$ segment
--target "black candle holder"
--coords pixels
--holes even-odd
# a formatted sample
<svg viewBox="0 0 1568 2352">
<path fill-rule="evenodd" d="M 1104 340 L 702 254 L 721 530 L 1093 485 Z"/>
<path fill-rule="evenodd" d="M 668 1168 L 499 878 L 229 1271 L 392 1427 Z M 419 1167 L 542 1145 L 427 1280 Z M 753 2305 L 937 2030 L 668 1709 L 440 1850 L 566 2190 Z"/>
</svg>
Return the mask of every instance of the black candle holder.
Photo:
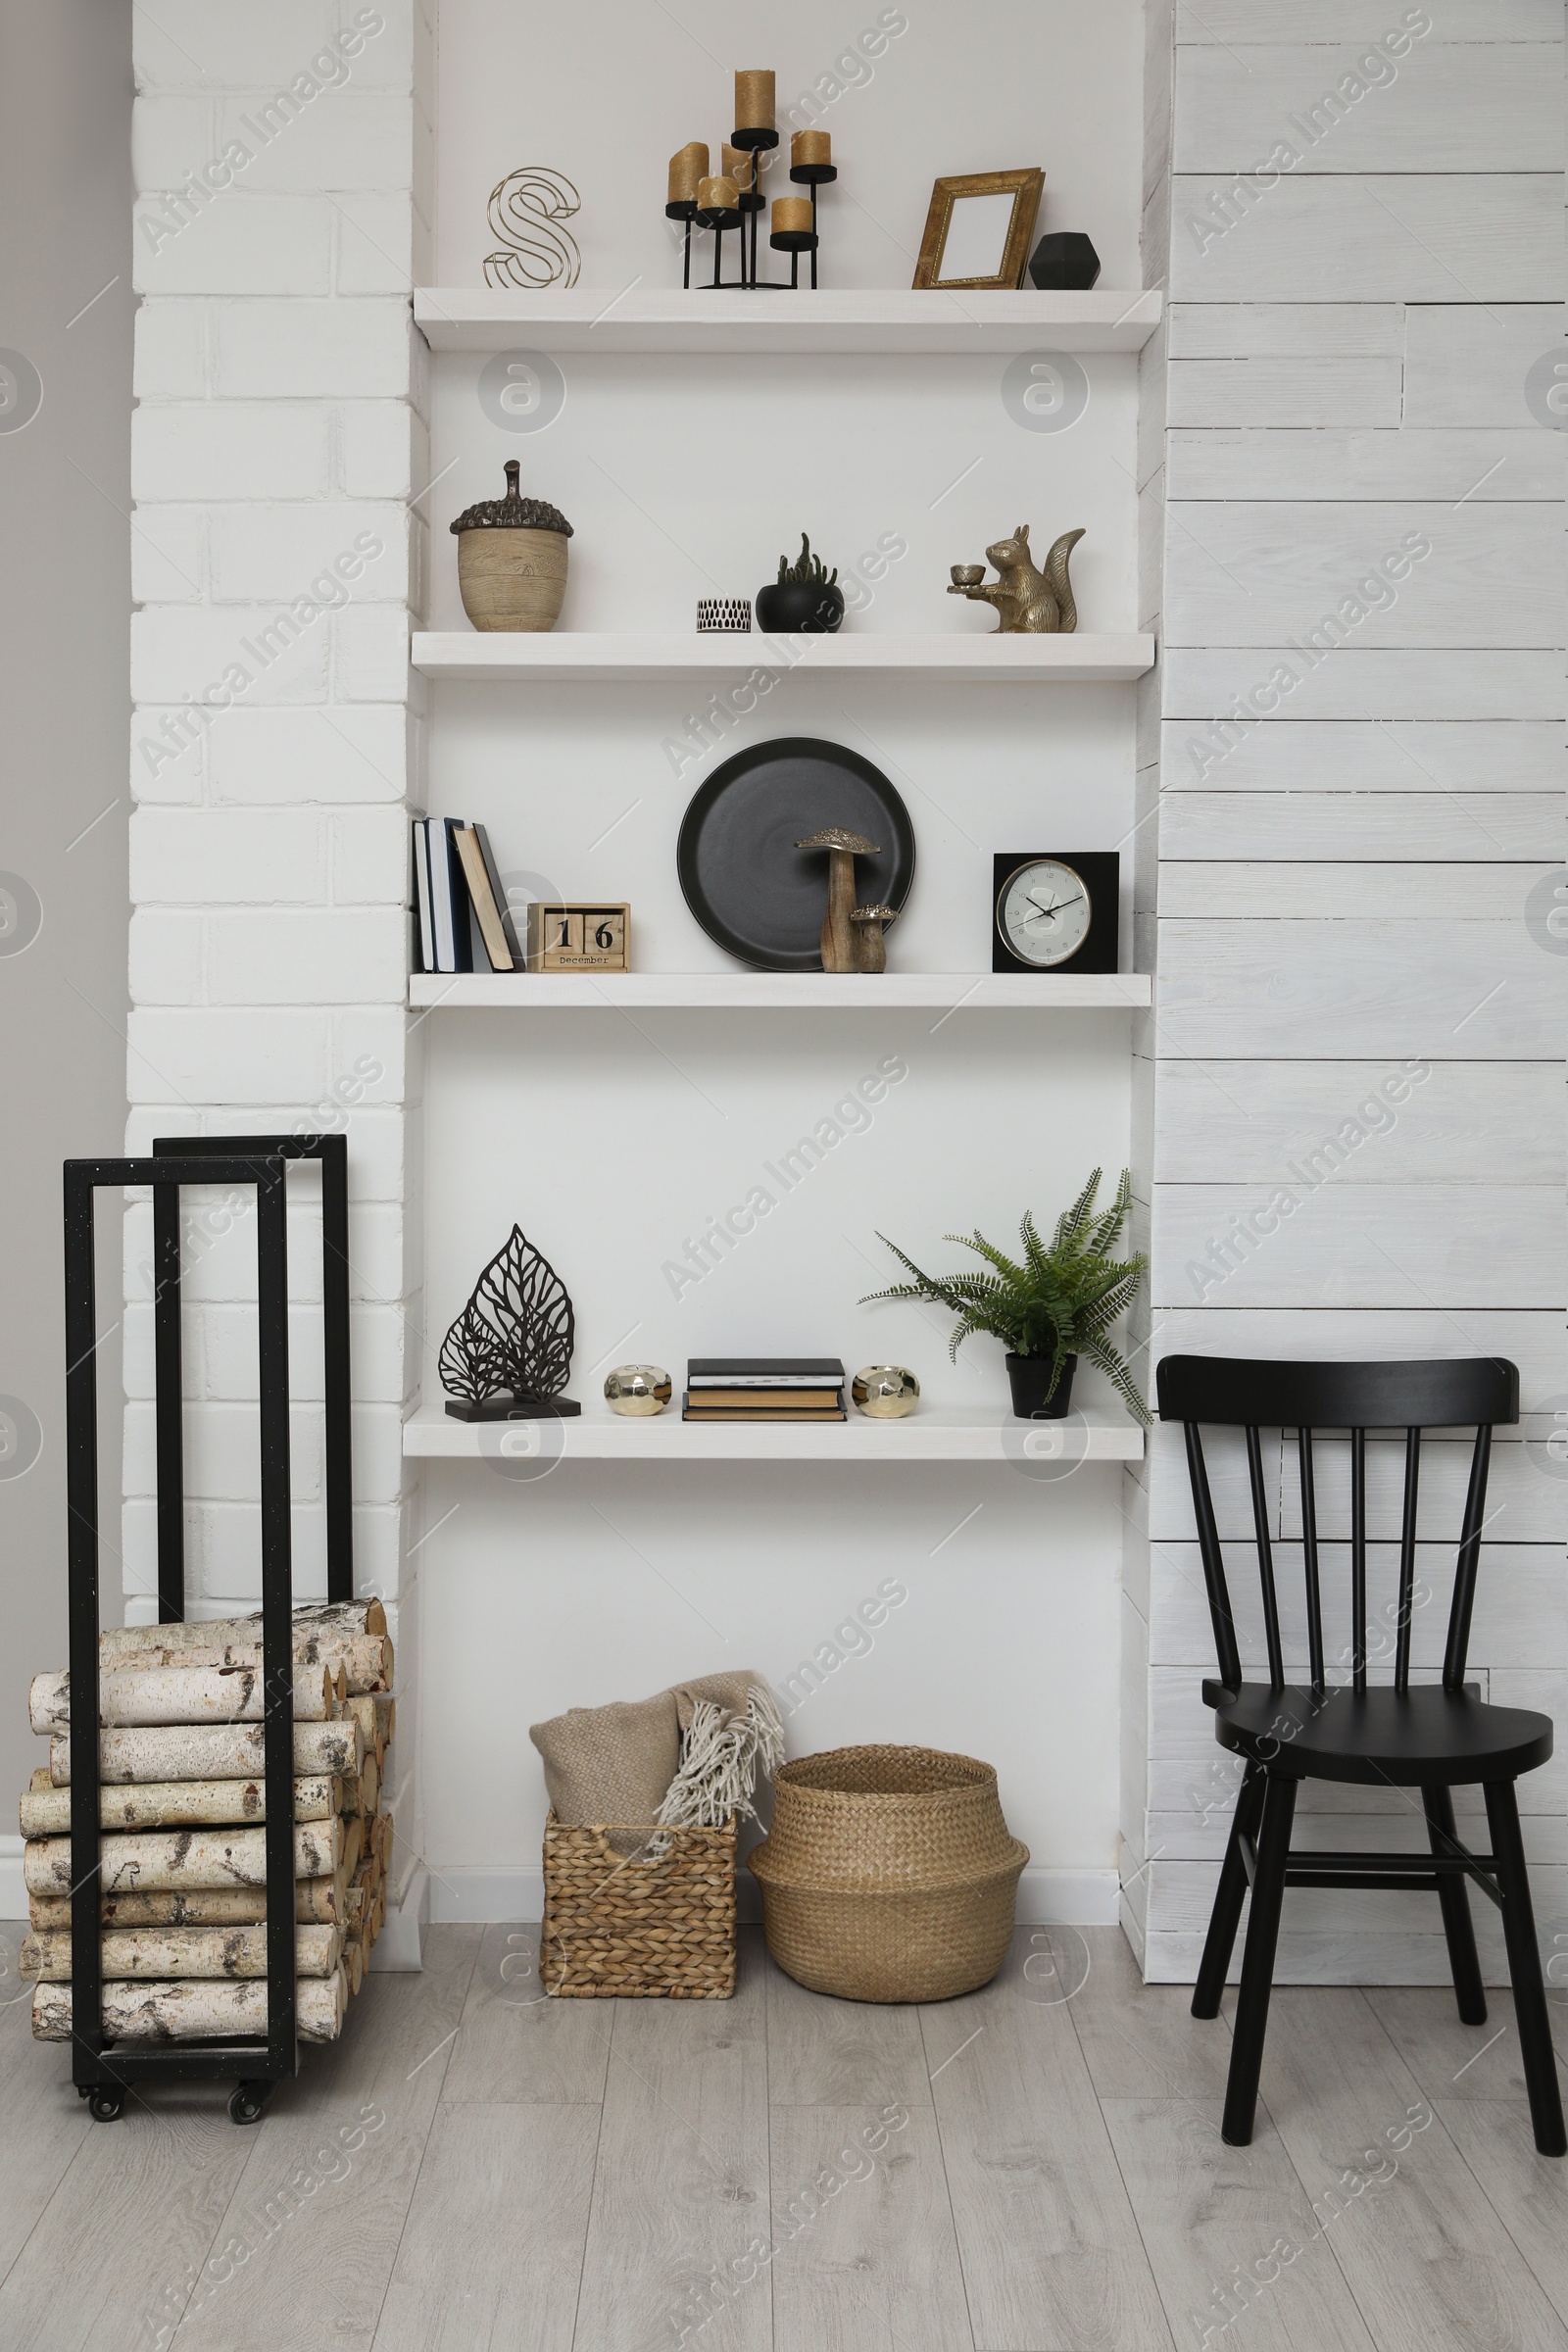
<svg viewBox="0 0 1568 2352">
<path fill-rule="evenodd" d="M 714 236 L 713 275 L 705 290 L 798 290 L 800 283 L 800 256 L 810 254 L 809 286 L 817 287 L 817 189 L 838 177 L 837 168 L 829 163 L 792 166 L 790 180 L 810 189 L 811 229 L 769 232 L 770 249 L 791 254 L 790 280 L 760 277 L 758 220 L 768 202 L 760 187 L 760 155 L 779 146 L 779 132 L 773 128 L 736 128 L 728 144 L 753 156 L 753 187 L 741 191 L 734 208 L 703 208 L 689 200 L 665 204 L 666 217 L 684 222 L 683 288 L 691 289 L 692 225 L 710 230 Z M 740 232 L 740 275 L 726 280 L 722 273 L 724 232 L 737 226 Z"/>
<path fill-rule="evenodd" d="M 698 209 L 693 199 L 666 203 L 665 214 L 667 219 L 684 222 L 683 288 L 689 289 L 691 281 L 691 230 Z"/>
<path fill-rule="evenodd" d="M 792 263 L 792 285 L 797 282 L 799 250 L 809 250 L 811 255 L 810 285 L 813 290 L 817 287 L 817 188 L 838 178 L 837 167 L 831 164 L 806 164 L 793 166 L 790 174 L 792 182 L 810 187 L 811 228 L 808 247 L 784 240 L 803 237 L 806 232 L 781 232 L 769 240 L 777 249 L 790 251 L 797 257 Z"/>
</svg>

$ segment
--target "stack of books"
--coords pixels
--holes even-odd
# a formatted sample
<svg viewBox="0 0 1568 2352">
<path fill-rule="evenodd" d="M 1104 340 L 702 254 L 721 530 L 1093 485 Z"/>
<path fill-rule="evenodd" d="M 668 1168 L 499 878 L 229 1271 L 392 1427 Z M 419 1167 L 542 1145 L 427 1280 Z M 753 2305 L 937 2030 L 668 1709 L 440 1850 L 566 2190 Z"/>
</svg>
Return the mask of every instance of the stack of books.
<svg viewBox="0 0 1568 2352">
<path fill-rule="evenodd" d="M 416 941 L 421 969 L 426 972 L 523 971 L 525 960 L 484 826 L 460 819 L 416 819 L 413 832 Z"/>
<path fill-rule="evenodd" d="M 842 1421 L 848 1419 L 844 1398 L 845 1371 L 839 1358 L 689 1358 L 683 1420 L 751 1422 Z"/>
</svg>

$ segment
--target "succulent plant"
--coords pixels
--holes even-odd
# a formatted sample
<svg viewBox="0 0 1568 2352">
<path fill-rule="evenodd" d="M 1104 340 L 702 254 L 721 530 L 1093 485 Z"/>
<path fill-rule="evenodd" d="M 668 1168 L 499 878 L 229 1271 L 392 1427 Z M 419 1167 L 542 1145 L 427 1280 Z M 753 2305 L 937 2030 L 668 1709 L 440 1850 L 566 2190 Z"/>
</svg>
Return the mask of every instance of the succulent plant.
<svg viewBox="0 0 1568 2352">
<path fill-rule="evenodd" d="M 811 554 L 807 534 L 803 532 L 801 557 L 792 564 L 782 555 L 779 562 L 778 584 L 821 585 L 827 587 L 835 586 L 837 579 L 836 565 L 830 575 L 826 572 L 819 557 Z"/>
</svg>

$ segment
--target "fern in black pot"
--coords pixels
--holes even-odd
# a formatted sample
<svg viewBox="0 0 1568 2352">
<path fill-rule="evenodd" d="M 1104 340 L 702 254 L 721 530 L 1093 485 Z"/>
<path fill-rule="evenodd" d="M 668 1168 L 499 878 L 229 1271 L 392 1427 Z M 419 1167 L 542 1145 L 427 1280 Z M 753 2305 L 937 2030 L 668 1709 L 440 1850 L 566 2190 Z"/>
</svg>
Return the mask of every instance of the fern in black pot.
<svg viewBox="0 0 1568 2352">
<path fill-rule="evenodd" d="M 1059 1216 L 1049 1244 L 1042 1241 L 1030 1211 L 1020 1226 L 1021 1262 L 1013 1261 L 978 1233 L 943 1237 L 974 1251 L 990 1270 L 935 1276 L 923 1272 L 896 1244 L 886 1244 L 914 1278 L 861 1300 L 926 1300 L 946 1305 L 959 1316 L 950 1346 L 950 1355 L 974 1332 L 1004 1340 L 1015 1418 L 1063 1418 L 1069 1410 L 1073 1377 L 1080 1354 L 1101 1368 L 1137 1418 L 1147 1426 L 1152 1417 L 1126 1361 L 1106 1335 L 1132 1304 L 1149 1262 L 1141 1252 L 1123 1261 L 1111 1256 L 1131 1209 L 1131 1175 L 1124 1169 L 1112 1205 L 1095 1213 L 1102 1171 L 1097 1168 L 1070 1208 Z"/>
</svg>

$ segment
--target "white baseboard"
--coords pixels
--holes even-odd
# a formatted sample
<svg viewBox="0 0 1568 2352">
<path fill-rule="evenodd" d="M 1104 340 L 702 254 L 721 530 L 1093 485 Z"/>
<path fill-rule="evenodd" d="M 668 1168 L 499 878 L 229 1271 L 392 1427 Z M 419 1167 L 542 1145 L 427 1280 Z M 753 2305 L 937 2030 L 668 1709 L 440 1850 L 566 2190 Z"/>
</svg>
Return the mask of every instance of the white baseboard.
<svg viewBox="0 0 1568 2352">
<path fill-rule="evenodd" d="M 1274 1985 L 1450 1986 L 1452 1978 L 1443 1935 L 1385 1931 L 1318 1933 L 1286 1929 L 1280 1933 L 1273 1978 Z M 1195 1982 L 1204 1937 L 1197 1932 L 1150 1931 L 1143 1958 L 1146 1983 L 1188 1985 Z M 1478 1936 L 1483 1982 L 1491 1988 L 1508 1984 L 1505 1958 Z M 1233 1984 L 1239 1980 L 1243 1937 L 1239 1936 L 1226 1980 Z"/>
<path fill-rule="evenodd" d="M 544 1907 L 542 1870 L 527 1867 L 443 1866 L 430 1874 L 429 1918 L 433 1923 L 537 1923 Z M 1114 1925 L 1118 1915 L 1118 1885 L 1115 1870 L 1025 1869 L 1017 1898 L 1017 1920 L 1024 1925 Z M 744 1923 L 760 1920 L 760 1889 L 748 1871 L 741 1870 L 737 1884 L 737 1914 Z"/>
<path fill-rule="evenodd" d="M 429 1916 L 432 1924 L 531 1924 L 540 1921 L 543 1905 L 542 1868 L 500 1868 L 439 1865 L 429 1873 Z"/>
<path fill-rule="evenodd" d="M 1019 1886 L 1016 1912 L 1018 1923 L 1026 1925 L 1105 1926 L 1117 1924 L 1120 1893 L 1117 1870 L 1039 1868 L 1025 1868 Z"/>
<path fill-rule="evenodd" d="M 24 1883 L 23 1862 L 24 1841 L 19 1834 L 0 1836 L 0 1920 L 25 1922 L 29 1915 L 28 1901 Z"/>
<path fill-rule="evenodd" d="M 1141 1969 L 1146 1965 L 1146 1934 L 1143 1920 L 1124 1893 L 1119 1908 L 1119 1923 Z"/>
<path fill-rule="evenodd" d="M 416 1865 L 409 1876 L 399 1902 L 389 1902 L 381 1931 L 370 1953 L 368 1967 L 372 1973 L 419 1973 L 422 1969 L 422 1936 L 431 1918 L 430 1877 L 422 1865 Z"/>
</svg>

